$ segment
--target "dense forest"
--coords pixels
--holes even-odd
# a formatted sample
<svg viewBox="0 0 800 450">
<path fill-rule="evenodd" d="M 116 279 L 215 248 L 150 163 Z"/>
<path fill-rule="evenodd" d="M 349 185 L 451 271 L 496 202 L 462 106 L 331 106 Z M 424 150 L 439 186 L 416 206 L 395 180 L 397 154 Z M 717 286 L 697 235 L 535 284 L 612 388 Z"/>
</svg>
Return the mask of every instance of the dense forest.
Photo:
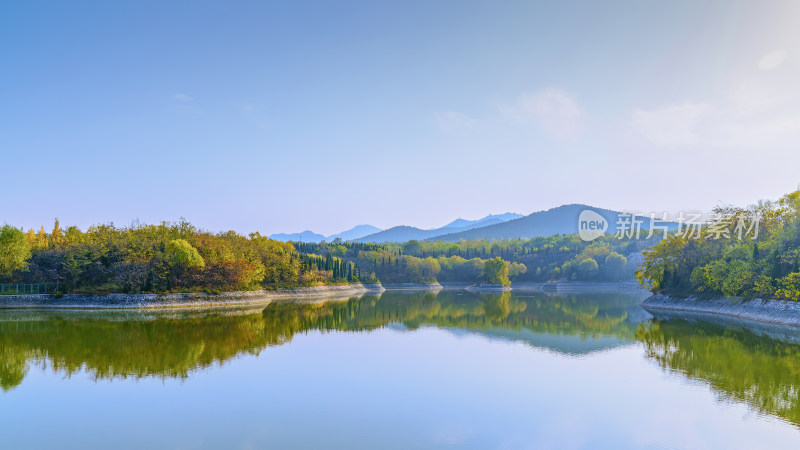
<svg viewBox="0 0 800 450">
<path fill-rule="evenodd" d="M 209 292 L 352 283 L 417 283 L 454 282 L 508 284 L 512 281 L 545 282 L 553 280 L 616 281 L 632 278 L 640 252 L 658 239 L 621 240 L 609 235 L 589 243 L 574 235 L 561 235 L 523 240 L 491 240 L 388 243 L 379 244 L 336 241 L 329 243 L 283 243 L 255 233 L 245 237 L 234 232 L 213 233 L 198 229 L 185 220 L 174 223 L 117 227 L 112 224 L 95 226 L 83 231 L 75 227 L 62 228 L 57 219 L 52 229 L 23 230 L 7 225 L 0 228 L 0 283 L 29 283 L 46 284 L 52 293 L 76 293 Z"/>
<path fill-rule="evenodd" d="M 354 264 L 333 256 L 300 255 L 291 244 L 273 240 L 255 233 L 245 237 L 234 232 L 214 233 L 199 230 L 186 221 L 120 228 L 110 225 L 93 226 L 84 232 L 73 226 L 62 230 L 57 220 L 49 234 L 43 227 L 37 232 L 30 230 L 26 233 L 7 225 L 0 229 L 0 280 L 24 283 L 48 283 L 54 285 L 56 292 L 90 292 L 94 293 L 125 292 L 216 291 L 268 289 L 289 286 L 359 282 L 359 270 Z"/>
<path fill-rule="evenodd" d="M 693 234 L 673 235 L 644 253 L 644 260 L 637 276 L 642 286 L 656 292 L 682 296 L 693 295 L 704 297 L 760 297 L 800 301 L 800 191 L 795 191 L 774 202 L 766 200 L 748 208 L 718 207 L 715 211 L 715 221 L 707 224 L 707 232 Z"/>
<path fill-rule="evenodd" d="M 660 240 L 659 233 L 647 238 L 645 232 L 640 239 L 619 239 L 611 235 L 606 236 L 591 242 L 585 242 L 576 235 L 557 235 L 527 239 L 494 240 L 484 239 L 457 242 L 435 241 L 410 241 L 403 243 L 388 243 L 378 244 L 335 241 L 330 243 L 294 243 L 299 251 L 323 255 L 330 254 L 355 262 L 385 283 L 442 281 L 497 282 L 485 269 L 487 261 L 499 259 L 507 263 L 509 281 L 544 282 L 555 280 L 584 281 L 616 281 L 632 279 L 640 258 L 640 253 Z"/>
</svg>

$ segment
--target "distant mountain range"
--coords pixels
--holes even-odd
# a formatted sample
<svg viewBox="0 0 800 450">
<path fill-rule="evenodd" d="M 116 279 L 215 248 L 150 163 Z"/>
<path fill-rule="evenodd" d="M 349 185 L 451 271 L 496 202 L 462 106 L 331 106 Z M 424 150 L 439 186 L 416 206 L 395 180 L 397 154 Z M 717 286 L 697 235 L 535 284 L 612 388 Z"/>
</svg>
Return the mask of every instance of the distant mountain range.
<svg viewBox="0 0 800 450">
<path fill-rule="evenodd" d="M 327 241 L 332 241 L 338 238 L 345 241 L 355 240 L 362 237 L 382 231 L 380 228 L 370 225 L 364 224 L 366 225 L 358 225 L 346 231 L 335 234 L 328 237 Z"/>
<path fill-rule="evenodd" d="M 427 230 L 409 226 L 398 226 L 356 239 L 357 242 L 370 242 L 374 243 L 391 242 L 405 242 L 411 240 L 424 240 L 443 235 L 464 232 L 470 230 L 488 226 L 498 224 L 523 217 L 522 215 L 511 213 L 496 215 L 490 215 L 480 219 L 475 220 L 457 219 L 440 228 L 432 229 Z"/>
<path fill-rule="evenodd" d="M 474 220 L 470 220 L 459 218 L 448 224 L 439 229 L 452 229 L 456 228 L 465 229 L 470 229 L 494 224 L 504 222 L 522 217 L 522 215 L 514 213 L 503 213 L 505 214 L 489 215 L 481 219 Z"/>
<path fill-rule="evenodd" d="M 325 236 L 308 230 L 298 233 L 282 233 L 270 235 L 270 238 L 286 242 L 287 241 L 318 242 L 325 241 L 330 242 L 338 238 L 347 241 L 370 242 L 404 242 L 410 240 L 422 240 L 438 235 L 455 233 L 502 222 L 522 217 L 522 215 L 513 213 L 505 213 L 496 215 L 491 215 L 475 220 L 470 220 L 459 218 L 439 228 L 428 230 L 407 226 L 399 226 L 386 230 L 370 225 L 359 225 L 346 231 L 329 236 Z"/>
<path fill-rule="evenodd" d="M 581 213 L 586 210 L 590 210 L 602 216 L 606 221 L 608 226 L 607 233 L 616 234 L 617 225 L 621 212 L 579 204 L 571 204 L 557 207 L 549 210 L 536 212 L 520 218 L 469 230 L 435 236 L 436 240 L 453 241 L 477 239 L 505 239 L 528 238 L 558 234 L 576 234 L 580 231 L 578 221 Z M 650 222 L 650 217 L 637 216 L 637 220 L 641 220 L 641 230 L 649 230 Z M 670 230 L 677 229 L 677 223 L 669 222 L 667 223 L 658 223 L 658 225 L 666 225 Z"/>
<path fill-rule="evenodd" d="M 271 238 L 283 241 L 319 242 L 324 240 L 330 242 L 337 238 L 347 241 L 353 241 L 366 243 L 405 242 L 412 240 L 438 240 L 453 241 L 479 239 L 503 239 L 528 238 L 558 234 L 576 234 L 579 230 L 578 220 L 581 213 L 587 209 L 605 218 L 608 227 L 607 232 L 614 234 L 621 212 L 579 204 L 562 205 L 545 211 L 535 212 L 526 216 L 513 213 L 491 215 L 475 220 L 457 219 L 441 227 L 427 230 L 405 225 L 397 226 L 385 230 L 369 225 L 360 225 L 346 231 L 328 237 L 307 230 L 301 233 L 283 234 L 273 234 Z M 640 217 L 642 230 L 649 230 L 649 217 Z M 666 224 L 671 230 L 676 228 L 678 224 L 670 222 Z"/>
<path fill-rule="evenodd" d="M 364 224 L 366 225 L 358 225 L 350 229 L 333 235 L 327 236 L 321 235 L 308 230 L 298 233 L 282 233 L 270 235 L 269 237 L 276 240 L 287 242 L 287 241 L 318 242 L 325 241 L 330 242 L 338 238 L 346 241 L 355 240 L 364 236 L 376 233 L 382 231 L 380 228 Z"/>
<path fill-rule="evenodd" d="M 326 240 L 326 236 L 319 234 L 313 232 L 309 230 L 304 231 L 299 233 L 283 233 L 273 234 L 269 236 L 272 240 L 273 239 L 285 242 L 291 241 L 298 242 L 320 242 Z"/>
</svg>

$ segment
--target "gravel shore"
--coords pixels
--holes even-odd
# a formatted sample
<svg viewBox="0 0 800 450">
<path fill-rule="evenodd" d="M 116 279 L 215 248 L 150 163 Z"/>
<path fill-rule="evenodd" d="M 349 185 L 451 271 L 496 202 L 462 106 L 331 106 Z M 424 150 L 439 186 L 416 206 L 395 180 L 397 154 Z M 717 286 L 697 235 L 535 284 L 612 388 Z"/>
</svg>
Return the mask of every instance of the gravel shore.
<svg viewBox="0 0 800 450">
<path fill-rule="evenodd" d="M 280 289 L 273 291 L 252 291 L 226 292 L 218 294 L 196 293 L 152 294 L 122 294 L 94 295 L 67 294 L 60 297 L 49 295 L 0 295 L 0 308 L 55 308 L 74 309 L 78 308 L 95 309 L 179 308 L 184 307 L 191 308 L 213 306 L 265 304 L 274 300 L 283 299 L 351 295 L 359 295 L 384 292 L 384 288 L 379 284 L 356 284 L 352 285 L 317 286 L 288 289 Z"/>
<path fill-rule="evenodd" d="M 693 297 L 679 299 L 664 295 L 656 294 L 644 300 L 640 305 L 645 309 L 656 309 L 726 315 L 742 319 L 783 325 L 800 326 L 800 303 L 791 301 L 755 299 L 747 300 L 732 298 L 726 298 L 706 300 Z"/>
</svg>

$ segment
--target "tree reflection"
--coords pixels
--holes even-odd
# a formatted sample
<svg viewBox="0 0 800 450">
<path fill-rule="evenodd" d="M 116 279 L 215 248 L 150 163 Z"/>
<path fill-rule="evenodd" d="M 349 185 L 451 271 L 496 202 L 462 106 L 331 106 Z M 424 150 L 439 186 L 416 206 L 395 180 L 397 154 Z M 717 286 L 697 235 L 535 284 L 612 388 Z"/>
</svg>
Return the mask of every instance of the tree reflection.
<svg viewBox="0 0 800 450">
<path fill-rule="evenodd" d="M 366 331 L 398 323 L 412 330 L 421 326 L 436 326 L 469 330 L 494 338 L 490 331 L 512 332 L 522 330 L 540 333 L 610 335 L 632 340 L 636 324 L 626 322 L 627 309 L 636 304 L 636 298 L 618 294 L 555 297 L 542 294 L 520 297 L 510 293 L 477 295 L 458 292 L 416 294 L 386 293 L 381 296 L 315 303 L 275 302 L 260 310 L 235 310 L 182 316 L 171 311 L 150 313 L 147 320 L 127 319 L 119 313 L 38 312 L 24 316 L 7 311 L 0 313 L 0 385 L 5 391 L 15 387 L 23 380 L 31 364 L 70 375 L 84 369 L 96 379 L 139 377 L 186 378 L 192 371 L 223 363 L 241 354 L 258 354 L 262 349 L 290 341 L 296 334 L 311 331 Z"/>
<path fill-rule="evenodd" d="M 509 301 L 511 296 L 510 291 L 499 295 L 482 296 L 487 298 L 484 299 L 484 311 L 486 316 L 491 322 L 496 323 L 500 322 L 510 314 L 511 308 Z"/>
<path fill-rule="evenodd" d="M 681 373 L 691 378 L 707 382 L 722 398 L 745 402 L 762 412 L 783 418 L 800 426 L 800 402 L 798 396 L 800 385 L 800 346 L 760 335 L 741 327 L 730 327 L 704 322 L 690 322 L 677 319 L 666 321 L 654 321 L 640 324 L 636 333 L 636 338 L 644 344 L 647 356 L 653 359 L 663 368 Z"/>
<path fill-rule="evenodd" d="M 0 386 L 3 390 L 7 391 L 21 383 L 28 371 L 27 355 L 13 346 L 8 346 L 0 342 Z"/>
</svg>

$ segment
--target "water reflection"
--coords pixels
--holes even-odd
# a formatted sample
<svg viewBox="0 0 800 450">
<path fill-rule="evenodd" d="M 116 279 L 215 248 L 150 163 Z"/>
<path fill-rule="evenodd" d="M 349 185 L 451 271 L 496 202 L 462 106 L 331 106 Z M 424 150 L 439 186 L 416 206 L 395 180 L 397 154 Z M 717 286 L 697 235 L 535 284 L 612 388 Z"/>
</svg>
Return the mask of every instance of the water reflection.
<svg viewBox="0 0 800 450">
<path fill-rule="evenodd" d="M 275 302 L 263 308 L 223 309 L 212 311 L 52 311 L 0 310 L 0 384 L 3 390 L 10 390 L 21 383 L 32 366 L 54 370 L 68 375 L 86 369 L 95 379 L 136 378 L 152 376 L 167 378 L 186 378 L 194 371 L 224 362 L 241 354 L 257 354 L 264 348 L 289 342 L 295 334 L 310 331 L 367 331 L 393 324 L 412 330 L 425 325 L 434 325 L 459 333 L 477 333 L 492 339 L 511 339 L 565 354 L 584 354 L 633 342 L 637 323 L 648 316 L 637 305 L 642 296 L 622 293 L 585 294 L 558 296 L 533 293 L 518 295 L 510 293 L 479 295 L 456 291 L 436 293 L 385 293 L 381 296 L 322 302 Z"/>
<path fill-rule="evenodd" d="M 800 359 L 799 330 L 785 327 L 743 323 L 710 318 L 699 320 L 689 317 L 668 316 L 639 324 L 636 336 L 644 345 L 647 357 L 653 359 L 663 368 L 706 383 L 725 401 L 743 401 L 762 413 L 778 416 L 796 425 L 800 425 L 800 402 L 797 395 L 800 384 Z"/>
<path fill-rule="evenodd" d="M 151 377 L 186 379 L 192 373 L 246 354 L 257 355 L 267 347 L 288 343 L 296 334 L 314 331 L 364 332 L 388 326 L 412 331 L 423 326 L 435 326 L 455 334 L 476 334 L 492 340 L 511 340 L 563 355 L 578 356 L 640 342 L 646 356 L 662 368 L 705 383 L 724 400 L 747 403 L 762 413 L 777 416 L 800 426 L 800 330 L 710 317 L 662 315 L 653 318 L 638 306 L 642 295 L 626 293 L 555 295 L 536 293 L 473 294 L 459 291 L 446 291 L 438 293 L 385 293 L 380 296 L 309 302 L 276 302 L 263 307 L 208 310 L 66 311 L 0 310 L 0 386 L 6 392 L 20 385 L 33 367 L 69 376 L 84 370 L 97 380 Z"/>
</svg>

